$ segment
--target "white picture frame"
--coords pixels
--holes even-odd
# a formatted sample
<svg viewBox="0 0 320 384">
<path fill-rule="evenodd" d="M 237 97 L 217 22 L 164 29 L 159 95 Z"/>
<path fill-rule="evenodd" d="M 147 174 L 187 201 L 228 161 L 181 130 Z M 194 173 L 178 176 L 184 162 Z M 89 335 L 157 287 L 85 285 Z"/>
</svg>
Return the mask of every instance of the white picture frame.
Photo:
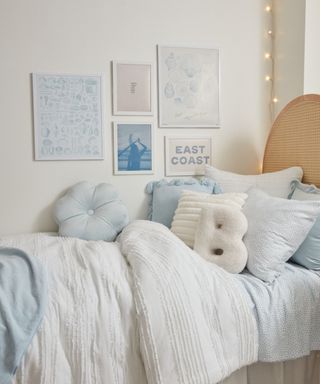
<svg viewBox="0 0 320 384">
<path fill-rule="evenodd" d="M 219 48 L 193 47 L 180 46 L 158 45 L 158 88 L 159 126 L 163 128 L 220 128 L 220 52 Z"/>
<path fill-rule="evenodd" d="M 32 73 L 33 98 L 34 142 L 34 156 L 35 160 L 55 161 L 60 160 L 100 160 L 104 159 L 104 100 L 104 80 L 102 74 L 89 75 L 85 74 L 75 74 L 41 73 Z"/>
<path fill-rule="evenodd" d="M 152 116 L 153 114 L 152 80 L 153 76 L 153 63 L 147 62 L 112 61 L 113 89 L 113 115 L 132 116 Z"/>
<path fill-rule="evenodd" d="M 212 165 L 212 155 L 213 151 L 212 146 L 212 137 L 208 135 L 165 135 L 165 176 L 185 176 L 204 175 L 205 165 Z"/>
<path fill-rule="evenodd" d="M 147 122 L 135 123 L 127 122 L 113 122 L 113 142 L 114 164 L 114 175 L 126 175 L 149 174 L 154 174 L 154 144 L 153 123 Z"/>
</svg>

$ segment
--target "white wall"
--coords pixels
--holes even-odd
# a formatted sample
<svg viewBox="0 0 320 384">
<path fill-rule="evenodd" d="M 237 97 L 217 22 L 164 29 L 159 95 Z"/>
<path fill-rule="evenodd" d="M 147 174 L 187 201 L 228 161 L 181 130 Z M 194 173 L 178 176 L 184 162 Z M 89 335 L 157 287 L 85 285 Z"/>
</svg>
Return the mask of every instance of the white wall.
<svg viewBox="0 0 320 384">
<path fill-rule="evenodd" d="M 320 52 L 319 48 L 320 34 L 320 0 L 306 0 L 306 18 L 305 41 L 304 76 L 304 93 L 320 93 Z"/>
<path fill-rule="evenodd" d="M 157 129 L 156 115 L 153 119 L 156 129 L 156 172 L 154 176 L 112 176 L 111 122 L 116 119 L 111 116 L 110 60 L 156 61 L 156 44 L 184 44 L 220 47 L 222 83 L 221 95 L 222 129 L 196 131 L 212 134 L 214 142 L 214 164 L 219 167 L 242 172 L 258 172 L 269 123 L 264 78 L 265 11 L 263 2 L 252 0 L 156 0 L 54 0 L 13 0 L 0 2 L 0 47 L 1 51 L 0 70 L 0 174 L 1 178 L 0 219 L 0 234 L 54 230 L 55 226 L 51 217 L 52 204 L 68 187 L 81 180 L 112 183 L 120 190 L 121 196 L 129 208 L 131 218 L 146 217 L 145 185 L 149 180 L 163 177 L 164 162 L 163 147 L 163 138 L 166 133 L 194 133 L 192 130 Z M 104 161 L 38 162 L 33 161 L 33 136 L 31 86 L 30 73 L 36 71 L 59 73 L 106 73 L 106 156 Z M 128 117 L 124 121 L 151 121 L 147 118 Z"/>
<path fill-rule="evenodd" d="M 304 60 L 305 26 L 305 4 L 306 0 L 273 0 L 274 29 L 274 49 L 275 71 L 274 82 L 275 94 L 279 101 L 275 106 L 275 114 L 276 116 L 288 102 L 304 93 Z M 312 0 L 317 2 L 320 0 Z"/>
</svg>

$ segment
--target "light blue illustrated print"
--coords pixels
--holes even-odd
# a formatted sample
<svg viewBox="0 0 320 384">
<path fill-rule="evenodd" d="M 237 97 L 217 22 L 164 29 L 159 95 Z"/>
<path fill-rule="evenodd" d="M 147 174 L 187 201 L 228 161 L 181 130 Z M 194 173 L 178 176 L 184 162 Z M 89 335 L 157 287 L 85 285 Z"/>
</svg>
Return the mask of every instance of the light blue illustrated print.
<svg viewBox="0 0 320 384">
<path fill-rule="evenodd" d="M 118 124 L 117 138 L 118 140 L 118 171 L 152 171 L 152 146 L 151 148 L 152 139 L 151 124 Z"/>
<path fill-rule="evenodd" d="M 178 47 L 160 47 L 159 55 L 160 87 L 160 122 L 161 126 L 183 127 L 187 126 L 202 127 L 219 127 L 219 50 L 215 49 Z"/>
<path fill-rule="evenodd" d="M 33 80 L 34 90 L 35 118 L 36 160 L 61 160 L 84 159 L 103 159 L 102 121 L 101 98 L 101 76 L 56 75 L 40 74 L 33 74 Z"/>
</svg>

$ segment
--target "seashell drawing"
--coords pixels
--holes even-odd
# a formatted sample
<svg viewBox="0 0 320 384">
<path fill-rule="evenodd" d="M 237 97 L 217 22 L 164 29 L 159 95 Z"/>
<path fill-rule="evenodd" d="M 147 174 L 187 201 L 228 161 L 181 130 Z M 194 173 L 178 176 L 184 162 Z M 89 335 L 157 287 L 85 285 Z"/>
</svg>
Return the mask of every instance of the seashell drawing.
<svg viewBox="0 0 320 384">
<path fill-rule="evenodd" d="M 172 83 L 168 82 L 165 87 L 164 89 L 164 93 L 167 98 L 171 98 L 174 97 L 175 93 L 174 87 Z"/>
<path fill-rule="evenodd" d="M 46 146 L 50 146 L 54 143 L 49 139 L 44 139 L 43 141 L 43 145 Z"/>
</svg>

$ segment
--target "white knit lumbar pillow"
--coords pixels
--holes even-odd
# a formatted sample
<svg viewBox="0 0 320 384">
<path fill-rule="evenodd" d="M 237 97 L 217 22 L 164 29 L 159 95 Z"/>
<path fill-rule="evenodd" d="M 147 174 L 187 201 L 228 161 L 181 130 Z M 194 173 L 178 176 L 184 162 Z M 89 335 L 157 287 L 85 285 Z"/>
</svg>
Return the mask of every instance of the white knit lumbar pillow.
<svg viewBox="0 0 320 384">
<path fill-rule="evenodd" d="M 242 240 L 248 228 L 248 223 L 246 217 L 241 210 L 234 207 L 223 204 L 217 205 L 202 210 L 198 227 L 195 235 L 194 250 L 203 258 L 218 265 L 231 273 L 239 273 L 245 268 L 248 258 L 247 248 Z"/>
<path fill-rule="evenodd" d="M 202 193 L 190 191 L 183 191 L 171 225 L 171 231 L 191 248 L 193 248 L 195 236 L 198 226 L 202 209 L 206 209 L 218 204 L 230 206 L 240 210 L 244 204 L 247 197 L 246 193 L 234 193 L 212 194 Z"/>
</svg>

